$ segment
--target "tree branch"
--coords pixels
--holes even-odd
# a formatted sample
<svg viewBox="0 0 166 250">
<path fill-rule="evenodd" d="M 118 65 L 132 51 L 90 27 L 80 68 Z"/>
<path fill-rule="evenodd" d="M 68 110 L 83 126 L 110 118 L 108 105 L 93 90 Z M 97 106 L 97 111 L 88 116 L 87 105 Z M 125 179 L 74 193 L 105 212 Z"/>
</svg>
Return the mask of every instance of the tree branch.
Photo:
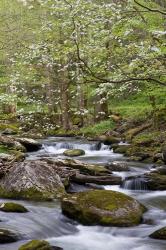
<svg viewBox="0 0 166 250">
<path fill-rule="evenodd" d="M 148 11 L 156 13 L 156 12 L 162 14 L 162 15 L 166 15 L 166 12 L 158 9 L 152 9 L 146 6 L 145 6 L 137 1 L 138 0 L 134 0 L 135 3 L 141 7 L 148 10 Z"/>
</svg>

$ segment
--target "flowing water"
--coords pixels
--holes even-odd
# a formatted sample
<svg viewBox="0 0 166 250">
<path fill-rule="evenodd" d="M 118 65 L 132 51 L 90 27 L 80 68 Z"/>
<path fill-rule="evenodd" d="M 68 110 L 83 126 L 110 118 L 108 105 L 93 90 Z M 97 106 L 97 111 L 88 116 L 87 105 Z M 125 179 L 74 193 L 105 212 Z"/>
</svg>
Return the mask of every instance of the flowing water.
<svg viewBox="0 0 166 250">
<path fill-rule="evenodd" d="M 144 215 L 144 222 L 138 226 L 127 228 L 92 226 L 83 226 L 69 219 L 62 215 L 59 202 L 58 201 L 50 202 L 39 202 L 17 201 L 17 203 L 20 203 L 26 206 L 30 212 L 25 214 L 16 214 L 0 212 L 0 228 L 6 228 L 19 233 L 24 239 L 17 242 L 5 245 L 0 245 L 0 250 L 17 250 L 20 245 L 31 239 L 46 239 L 53 245 L 59 246 L 66 250 L 144 250 L 166 250 L 166 245 L 164 241 L 151 239 L 147 236 L 154 231 L 166 225 L 166 191 L 148 191 L 142 181 L 138 179 L 130 180 L 129 178 L 121 187 L 117 185 L 103 187 L 107 190 L 117 190 L 135 198 L 147 206 L 148 210 Z M 77 148 L 85 150 L 85 156 L 76 157 L 76 159 L 86 162 L 102 165 L 112 161 L 128 161 L 122 155 L 113 153 L 109 146 L 104 145 L 97 142 L 89 142 L 83 139 L 69 138 L 57 138 L 53 137 L 43 141 L 43 148 L 39 151 L 27 155 L 27 159 L 38 159 L 41 157 L 52 157 L 65 158 L 62 153 L 67 149 L 75 149 Z M 134 176 L 141 174 L 150 170 L 151 165 L 132 162 L 127 162 L 130 167 L 130 172 L 122 172 L 116 173 L 124 179 L 130 176 Z M 81 190 L 82 188 L 78 185 L 76 188 Z M 6 200 L 0 200 L 1 203 Z"/>
</svg>

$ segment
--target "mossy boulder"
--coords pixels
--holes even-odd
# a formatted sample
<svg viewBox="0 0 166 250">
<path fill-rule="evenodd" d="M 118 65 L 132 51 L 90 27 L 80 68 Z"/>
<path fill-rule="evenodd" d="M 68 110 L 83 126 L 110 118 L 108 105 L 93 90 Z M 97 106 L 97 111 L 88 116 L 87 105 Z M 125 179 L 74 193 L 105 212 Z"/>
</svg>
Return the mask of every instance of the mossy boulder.
<svg viewBox="0 0 166 250">
<path fill-rule="evenodd" d="M 164 227 L 154 232 L 150 235 L 150 238 L 157 239 L 166 240 L 166 227 Z"/>
<path fill-rule="evenodd" d="M 165 174 L 161 174 L 154 172 L 150 172 L 152 173 L 148 173 L 144 175 L 145 179 L 147 185 L 149 190 L 166 190 L 166 176 Z"/>
<path fill-rule="evenodd" d="M 113 191 L 99 190 L 95 190 L 91 191 L 83 192 L 68 196 L 62 199 L 62 213 L 71 218 L 76 220 L 85 225 L 95 225 L 112 226 L 116 226 L 120 227 L 138 225 L 141 221 L 143 212 L 145 211 L 145 207 L 134 199 L 122 193 Z"/>
<path fill-rule="evenodd" d="M 20 142 L 16 141 L 16 139 L 14 137 L 10 136 L 4 136 L 4 135 L 2 136 L 1 134 L 0 139 L 0 145 L 9 149 L 17 150 L 22 152 L 26 152 L 26 149 Z"/>
<path fill-rule="evenodd" d="M 28 212 L 28 211 L 23 205 L 11 202 L 6 202 L 8 203 L 2 203 L 0 206 L 0 211 L 7 212 L 23 213 Z"/>
<path fill-rule="evenodd" d="M 33 139 L 27 138 L 17 138 L 17 141 L 23 145 L 29 153 L 30 152 L 36 151 L 42 148 L 42 144 L 39 142 Z"/>
<path fill-rule="evenodd" d="M 105 135 L 100 135 L 102 136 L 97 137 L 96 140 L 100 140 L 98 141 L 105 143 L 103 144 L 109 145 L 113 144 L 118 143 L 121 141 L 121 138 L 116 137 L 112 135 L 107 135 L 109 136 Z"/>
<path fill-rule="evenodd" d="M 71 157 L 75 157 L 85 155 L 85 151 L 80 149 L 70 149 L 72 150 L 68 149 L 70 150 L 65 150 L 63 154 L 66 156 Z"/>
<path fill-rule="evenodd" d="M 113 149 L 114 153 L 125 154 L 126 154 L 127 150 L 131 148 L 131 145 L 117 145 L 119 146 Z"/>
<path fill-rule="evenodd" d="M 47 241 L 41 240 L 33 240 L 21 246 L 18 250 L 62 250 L 62 248 L 58 247 L 51 246 Z"/>
<path fill-rule="evenodd" d="M 0 244 L 5 244 L 14 242 L 18 241 L 19 238 L 18 235 L 17 235 L 13 232 L 6 229 L 1 229 L 0 227 Z"/>
</svg>

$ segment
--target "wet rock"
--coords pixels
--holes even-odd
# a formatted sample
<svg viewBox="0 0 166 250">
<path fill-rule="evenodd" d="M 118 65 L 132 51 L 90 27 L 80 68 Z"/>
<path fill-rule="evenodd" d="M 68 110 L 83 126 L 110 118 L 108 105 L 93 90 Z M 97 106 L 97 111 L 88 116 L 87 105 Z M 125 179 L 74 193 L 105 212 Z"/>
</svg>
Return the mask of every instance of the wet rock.
<svg viewBox="0 0 166 250">
<path fill-rule="evenodd" d="M 51 246 L 47 241 L 41 240 L 33 240 L 21 246 L 18 250 L 63 250 L 62 248 L 54 246 Z"/>
<path fill-rule="evenodd" d="M 63 154 L 66 156 L 71 157 L 75 157 L 85 155 L 85 151 L 80 149 L 68 149 L 70 150 L 65 150 Z"/>
<path fill-rule="evenodd" d="M 136 225 L 140 223 L 142 219 L 142 215 L 145 210 L 144 206 L 134 199 L 122 193 L 117 192 L 113 191 L 99 190 L 92 190 L 94 191 L 89 191 L 78 193 L 72 195 L 68 195 L 68 196 L 62 199 L 62 213 L 71 218 L 76 220 L 85 225 L 95 225 L 112 226 L 116 226 L 120 227 L 125 226 L 131 226 Z"/>
<path fill-rule="evenodd" d="M 166 240 L 166 227 L 164 227 L 154 232 L 150 235 L 150 238 L 164 240 Z"/>
<path fill-rule="evenodd" d="M 166 175 L 166 164 L 165 166 L 161 166 L 156 168 L 156 169 L 151 172 L 152 173 L 156 173 L 162 175 Z"/>
<path fill-rule="evenodd" d="M 19 238 L 18 235 L 17 236 L 14 232 L 4 229 L 0 229 L 0 244 L 5 244 L 14 242 L 18 241 Z"/>
<path fill-rule="evenodd" d="M 111 162 L 106 165 L 106 169 L 107 168 L 111 171 L 116 171 L 114 172 L 119 171 L 117 172 L 124 171 L 130 171 L 130 168 L 128 167 L 126 162 L 122 162 L 114 161 L 115 162 Z"/>
<path fill-rule="evenodd" d="M 42 144 L 37 141 L 33 139 L 27 138 L 17 138 L 17 141 L 23 145 L 29 153 L 30 152 L 36 151 L 42 148 Z"/>
<path fill-rule="evenodd" d="M 68 159 L 57 159 L 59 160 L 54 159 L 52 162 L 56 165 L 62 168 L 67 167 L 72 168 L 70 169 L 80 170 L 78 171 L 82 174 L 86 174 L 94 176 L 99 176 L 104 175 L 111 174 L 111 171 L 107 169 L 105 168 L 107 167 L 91 164 L 85 163 L 78 160 Z"/>
<path fill-rule="evenodd" d="M 117 145 L 119 146 L 113 149 L 114 153 L 125 154 L 127 151 L 131 146 L 132 145 Z"/>
<path fill-rule="evenodd" d="M 22 205 L 16 203 L 10 202 L 6 202 L 8 203 L 2 203 L 0 206 L 0 211 L 7 212 L 23 213 L 28 212 L 28 210 Z"/>
<path fill-rule="evenodd" d="M 10 168 L 8 173 L 0 180 L 0 197 L 9 198 L 20 198 L 36 200 L 49 200 L 61 195 L 64 191 L 64 186 L 55 168 L 50 164 L 46 162 L 42 161 L 23 161 L 25 162 L 17 163 L 13 164 L 12 168 Z"/>
<path fill-rule="evenodd" d="M 76 175 L 71 177 L 71 180 L 77 183 L 81 184 L 92 183 L 100 185 L 119 185 L 123 182 L 122 181 L 121 177 L 113 175 L 101 176 L 91 176 L 79 174 L 77 173 Z"/>
<path fill-rule="evenodd" d="M 149 190 L 166 190 L 166 175 L 155 173 L 153 172 L 148 173 L 144 174 L 145 179 Z"/>
<path fill-rule="evenodd" d="M 113 144 L 118 143 L 121 141 L 121 138 L 118 138 L 114 136 L 109 135 L 111 136 L 103 135 L 98 137 L 97 136 L 96 140 L 100 140 L 99 141 L 104 143 L 105 145 L 109 145 Z"/>
</svg>

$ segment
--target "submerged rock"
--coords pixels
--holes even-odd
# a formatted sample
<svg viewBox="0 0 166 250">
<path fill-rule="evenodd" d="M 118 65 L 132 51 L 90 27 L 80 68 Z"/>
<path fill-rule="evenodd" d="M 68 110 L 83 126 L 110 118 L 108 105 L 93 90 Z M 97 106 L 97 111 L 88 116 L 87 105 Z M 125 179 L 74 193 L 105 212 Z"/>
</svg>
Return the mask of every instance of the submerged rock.
<svg viewBox="0 0 166 250">
<path fill-rule="evenodd" d="M 128 167 L 126 162 L 114 161 L 115 162 L 111 162 L 106 165 L 106 168 L 110 170 L 111 171 L 116 171 L 114 172 L 119 171 L 117 172 L 124 171 L 130 171 L 130 168 Z"/>
<path fill-rule="evenodd" d="M 8 203 L 2 203 L 0 206 L 0 211 L 7 212 L 23 213 L 28 212 L 28 211 L 23 205 L 11 202 L 6 202 Z"/>
<path fill-rule="evenodd" d="M 71 157 L 75 157 L 85 155 L 85 151 L 80 149 L 67 149 L 69 150 L 65 150 L 63 154 L 66 156 Z"/>
<path fill-rule="evenodd" d="M 29 153 L 30 152 L 36 151 L 42 148 L 42 144 L 37 141 L 33 139 L 27 138 L 17 138 L 17 141 L 23 145 Z"/>
<path fill-rule="evenodd" d="M 14 232 L 4 229 L 0 229 L 0 244 L 5 244 L 15 242 L 19 239 L 18 234 L 17 236 Z"/>
<path fill-rule="evenodd" d="M 166 240 L 166 227 L 164 227 L 154 232 L 149 236 L 152 238 L 157 239 Z"/>
<path fill-rule="evenodd" d="M 0 197 L 9 198 L 20 198 L 36 200 L 49 200 L 60 196 L 64 191 L 64 187 L 60 178 L 56 170 L 52 165 L 47 163 L 43 161 L 23 161 L 25 162 L 17 163 L 13 164 L 13 167 L 9 169 L 9 171 L 0 181 Z"/>
<path fill-rule="evenodd" d="M 63 249 L 59 247 L 51 246 L 47 241 L 41 240 L 33 240 L 21 246 L 18 250 L 63 250 Z"/>
<path fill-rule="evenodd" d="M 117 226 L 121 227 L 126 226 L 131 226 L 139 224 L 141 221 L 143 212 L 145 211 L 145 207 L 134 199 L 122 193 L 113 191 L 99 190 L 95 190 L 89 191 L 73 194 L 66 197 L 62 199 L 62 213 L 71 218 L 76 220 L 85 225 L 94 225 L 113 226 Z"/>
</svg>

